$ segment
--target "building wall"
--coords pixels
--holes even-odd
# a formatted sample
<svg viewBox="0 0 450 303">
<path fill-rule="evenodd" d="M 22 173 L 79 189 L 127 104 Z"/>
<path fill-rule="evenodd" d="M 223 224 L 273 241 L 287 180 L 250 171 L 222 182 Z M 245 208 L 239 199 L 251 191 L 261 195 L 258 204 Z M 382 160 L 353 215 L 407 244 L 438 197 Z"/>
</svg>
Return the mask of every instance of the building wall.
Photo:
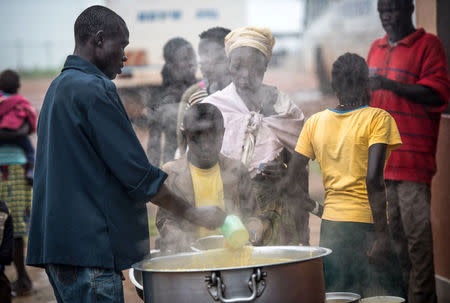
<svg viewBox="0 0 450 303">
<path fill-rule="evenodd" d="M 450 151 L 450 114 L 444 114 L 441 120 L 437 156 L 437 165 L 438 171 L 432 182 L 432 191 L 431 214 L 433 233 L 435 264 L 436 284 L 439 302 L 450 302 L 450 221 L 448 217 L 450 213 L 450 188 L 449 184 L 450 176 L 450 163 L 449 159 Z M 424 27 L 427 31 L 438 35 L 443 43 L 447 54 L 447 60 L 450 61 L 450 1 L 446 0 L 416 0 L 416 21 L 418 27 Z"/>
<path fill-rule="evenodd" d="M 450 176 L 450 163 L 449 159 L 450 151 L 450 115 L 444 114 L 441 119 L 440 131 L 439 135 L 437 157 L 437 164 L 438 170 L 432 182 L 432 199 L 431 216 L 433 232 L 435 267 L 435 273 L 437 276 L 437 285 L 438 294 L 442 293 L 441 297 L 445 295 L 447 299 L 439 302 L 450 302 L 450 222 L 449 218 L 450 210 L 450 188 L 449 184 Z"/>
<path fill-rule="evenodd" d="M 418 27 L 422 27 L 426 29 L 429 33 L 437 34 L 437 21 L 436 17 L 437 1 L 435 0 L 416 0 L 416 23 Z"/>
<path fill-rule="evenodd" d="M 438 3 L 437 8 L 439 12 L 437 15 L 437 24 L 438 34 L 446 48 L 447 59 L 450 63 L 450 0 L 438 0 L 437 3 Z M 450 113 L 450 111 L 446 112 Z"/>
<path fill-rule="evenodd" d="M 162 48 L 168 40 L 175 37 L 182 37 L 192 43 L 196 50 L 199 39 L 198 35 L 206 29 L 216 26 L 221 26 L 229 28 L 235 28 L 245 26 L 247 21 L 246 1 L 236 0 L 229 0 L 225 6 L 223 0 L 212 0 L 208 1 L 198 0 L 185 1 L 173 0 L 131 0 L 127 1 L 113 0 L 106 0 L 106 5 L 123 17 L 126 22 L 130 32 L 130 43 L 126 50 L 137 50 L 142 49 L 146 51 L 149 64 L 164 64 Z"/>
</svg>

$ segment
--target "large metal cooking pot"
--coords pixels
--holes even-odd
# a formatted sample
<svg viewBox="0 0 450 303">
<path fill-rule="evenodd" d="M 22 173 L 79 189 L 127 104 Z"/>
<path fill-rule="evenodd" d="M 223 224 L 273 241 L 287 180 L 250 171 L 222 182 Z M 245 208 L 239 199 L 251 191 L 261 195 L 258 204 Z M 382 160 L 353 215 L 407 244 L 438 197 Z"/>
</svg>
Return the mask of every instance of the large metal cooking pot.
<svg viewBox="0 0 450 303">
<path fill-rule="evenodd" d="M 323 257 L 331 253 L 330 249 L 317 247 L 283 246 L 270 246 L 266 247 L 254 247 L 251 257 L 256 259 L 265 258 L 290 260 L 270 264 L 233 267 L 209 268 L 193 268 L 177 270 L 194 258 L 209 258 L 209 263 L 221 257 L 219 249 L 214 252 L 194 252 L 154 258 L 142 261 L 134 265 L 134 277 L 142 278 L 145 303 L 171 303 L 182 302 L 209 303 L 217 301 L 226 303 L 239 302 L 268 302 L 299 303 L 303 302 L 314 303 L 323 303 L 325 299 L 323 268 Z"/>
</svg>

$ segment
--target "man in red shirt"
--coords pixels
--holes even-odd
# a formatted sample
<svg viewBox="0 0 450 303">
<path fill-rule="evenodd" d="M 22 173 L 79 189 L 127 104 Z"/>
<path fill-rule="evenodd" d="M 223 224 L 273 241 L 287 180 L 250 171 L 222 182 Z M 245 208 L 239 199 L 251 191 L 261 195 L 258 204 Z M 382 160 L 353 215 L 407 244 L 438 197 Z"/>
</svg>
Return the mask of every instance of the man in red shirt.
<svg viewBox="0 0 450 303">
<path fill-rule="evenodd" d="M 412 0 L 378 0 L 378 9 L 382 25 L 388 35 L 373 42 L 367 60 L 371 75 L 371 87 L 373 91 L 371 105 L 388 111 L 395 118 L 403 143 L 402 147 L 392 152 L 385 170 L 389 208 L 390 229 L 402 264 L 405 285 L 408 289 L 408 299 L 410 303 L 425 302 L 436 302 L 433 261 L 433 250 L 430 217 L 430 185 L 432 177 L 436 171 L 435 155 L 441 114 L 448 104 L 450 93 L 450 83 L 446 55 L 441 41 L 436 36 L 427 33 L 422 29 L 415 29 L 412 22 L 414 7 Z"/>
</svg>

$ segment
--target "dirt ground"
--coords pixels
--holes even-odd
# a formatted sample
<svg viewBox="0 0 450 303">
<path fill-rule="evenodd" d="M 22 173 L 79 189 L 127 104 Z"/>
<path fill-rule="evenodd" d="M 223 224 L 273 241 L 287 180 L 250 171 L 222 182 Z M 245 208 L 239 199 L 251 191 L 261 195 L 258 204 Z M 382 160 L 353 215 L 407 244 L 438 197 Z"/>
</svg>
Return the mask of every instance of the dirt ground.
<svg viewBox="0 0 450 303">
<path fill-rule="evenodd" d="M 315 81 L 312 79 L 293 72 L 287 72 L 280 70 L 270 70 L 266 75 L 265 82 L 278 87 L 282 90 L 289 93 L 304 112 L 307 117 L 313 113 L 326 108 L 336 102 L 332 97 L 324 97 L 315 89 L 316 85 Z M 32 279 L 34 288 L 32 294 L 28 296 L 13 299 L 13 303 L 51 303 L 56 302 L 52 289 L 44 270 L 38 268 L 28 267 L 27 269 Z M 23 79 L 22 84 L 21 93 L 28 98 L 37 111 L 40 111 L 43 99 L 52 79 Z M 317 169 L 313 167 L 310 173 L 310 192 L 313 197 L 317 199 L 323 199 L 323 190 L 321 176 Z M 125 302 L 130 303 L 138 303 L 142 302 L 137 295 L 134 288 L 128 276 L 128 271 L 124 271 L 125 278 L 124 287 Z M 318 246 L 320 229 L 320 219 L 312 215 L 310 219 L 311 239 L 311 245 Z M 142 144 L 146 148 L 147 136 L 147 130 L 140 129 L 135 129 Z M 7 266 L 6 273 L 11 282 L 15 280 L 15 271 L 13 266 Z"/>
</svg>

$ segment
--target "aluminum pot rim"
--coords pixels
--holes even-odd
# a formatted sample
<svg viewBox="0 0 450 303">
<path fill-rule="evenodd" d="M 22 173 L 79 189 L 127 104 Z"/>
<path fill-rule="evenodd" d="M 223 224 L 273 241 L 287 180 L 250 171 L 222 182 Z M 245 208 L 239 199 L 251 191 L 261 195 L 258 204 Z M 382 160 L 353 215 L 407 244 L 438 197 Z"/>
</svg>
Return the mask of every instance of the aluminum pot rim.
<svg viewBox="0 0 450 303">
<path fill-rule="evenodd" d="M 391 302 L 398 303 L 405 302 L 405 299 L 401 297 L 395 296 L 375 296 L 371 297 L 362 298 L 360 303 L 365 303 L 376 302 L 376 300 L 383 300 L 381 299 L 388 300 L 397 300 Z"/>
<path fill-rule="evenodd" d="M 358 302 L 361 298 L 362 297 L 358 294 L 349 292 L 329 292 L 327 293 L 326 294 L 326 300 L 336 299 L 353 300 L 348 302 Z"/>
<path fill-rule="evenodd" d="M 149 262 L 168 259 L 181 257 L 198 255 L 204 252 L 194 252 L 182 253 L 166 256 L 156 257 L 150 260 L 146 259 L 132 265 L 134 269 L 142 272 L 165 273 L 183 273 L 202 272 L 225 271 L 248 269 L 259 267 L 269 267 L 281 265 L 286 265 L 296 263 L 304 262 L 324 257 L 332 253 L 331 249 L 322 247 L 314 246 L 258 246 L 253 249 L 263 249 L 272 251 L 273 250 L 285 249 L 308 252 L 313 251 L 317 251 L 321 254 L 314 256 L 310 257 L 301 259 L 294 259 L 291 261 L 276 262 L 268 264 L 241 266 L 237 267 L 224 267 L 207 269 L 203 268 L 196 268 L 181 270 L 170 270 L 152 269 L 144 268 L 144 264 L 148 264 Z"/>
</svg>

